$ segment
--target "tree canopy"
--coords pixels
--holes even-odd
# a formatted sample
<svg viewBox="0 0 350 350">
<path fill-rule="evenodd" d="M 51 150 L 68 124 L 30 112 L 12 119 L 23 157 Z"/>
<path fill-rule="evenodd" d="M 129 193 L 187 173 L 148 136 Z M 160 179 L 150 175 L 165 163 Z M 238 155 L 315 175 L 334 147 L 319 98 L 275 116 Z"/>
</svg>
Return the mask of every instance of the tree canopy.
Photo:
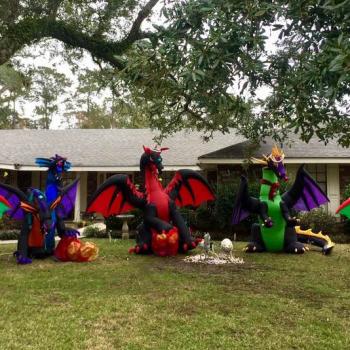
<svg viewBox="0 0 350 350">
<path fill-rule="evenodd" d="M 151 0 L 147 1 L 125 0 L 74 1 L 66 0 L 16 0 L 0 2 L 0 65 L 7 62 L 24 48 L 49 38 L 63 42 L 66 58 L 78 58 L 82 50 L 91 54 L 106 80 L 117 82 L 109 86 L 126 95 L 130 106 L 136 106 L 143 116 L 148 116 L 149 124 L 168 134 L 183 127 L 194 128 L 209 133 L 215 130 L 227 131 L 232 126 L 248 138 L 257 138 L 271 134 L 282 139 L 290 131 L 298 133 L 306 141 L 315 134 L 324 142 L 334 137 L 344 146 L 350 146 L 349 96 L 350 78 L 350 0 L 245 1 L 215 0 Z M 155 8 L 159 15 L 151 15 Z"/>
</svg>

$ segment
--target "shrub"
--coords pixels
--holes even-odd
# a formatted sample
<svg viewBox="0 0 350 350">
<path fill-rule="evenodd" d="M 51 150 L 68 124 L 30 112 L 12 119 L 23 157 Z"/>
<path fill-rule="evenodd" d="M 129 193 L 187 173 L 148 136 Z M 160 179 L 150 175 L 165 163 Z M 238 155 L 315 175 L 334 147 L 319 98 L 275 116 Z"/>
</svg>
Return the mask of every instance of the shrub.
<svg viewBox="0 0 350 350">
<path fill-rule="evenodd" d="M 350 184 L 348 184 L 345 188 L 345 190 L 343 194 L 343 199 L 345 200 L 349 198 L 350 198 Z"/>
<path fill-rule="evenodd" d="M 333 235 L 339 234 L 339 225 L 337 225 L 336 217 L 332 214 L 328 213 L 322 208 L 318 208 L 310 211 L 311 212 L 305 212 L 297 214 L 301 221 L 301 225 L 302 229 L 306 229 L 310 228 L 316 233 L 320 231 L 325 234 L 332 236 Z"/>
<path fill-rule="evenodd" d="M 20 234 L 20 230 L 13 229 L 11 230 L 6 230 L 0 231 L 0 240 L 16 240 L 18 239 Z"/>
<path fill-rule="evenodd" d="M 4 215 L 2 219 L 0 221 L 0 230 L 20 230 L 22 226 L 22 222 L 18 220 L 11 219 Z"/>
<path fill-rule="evenodd" d="M 215 219 L 215 225 L 218 230 L 223 230 L 231 227 L 231 220 L 235 195 L 238 191 L 239 185 L 237 182 L 232 184 L 221 184 L 217 186 L 216 191 L 216 200 L 214 203 L 212 214 Z"/>
<path fill-rule="evenodd" d="M 93 226 L 87 226 L 84 230 L 83 232 L 84 236 L 88 237 L 89 238 L 107 238 L 108 236 L 107 232 L 106 230 L 102 230 L 97 227 Z"/>
<path fill-rule="evenodd" d="M 77 228 L 83 228 L 85 226 L 85 222 L 83 221 L 78 221 L 76 224 Z"/>
</svg>

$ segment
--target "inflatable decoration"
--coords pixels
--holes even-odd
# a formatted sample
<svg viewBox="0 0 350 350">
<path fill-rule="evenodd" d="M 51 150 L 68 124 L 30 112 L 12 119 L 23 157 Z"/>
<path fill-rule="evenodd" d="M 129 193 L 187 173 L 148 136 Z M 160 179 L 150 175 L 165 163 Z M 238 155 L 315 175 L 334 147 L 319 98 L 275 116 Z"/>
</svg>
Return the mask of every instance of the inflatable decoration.
<svg viewBox="0 0 350 350">
<path fill-rule="evenodd" d="M 43 258 L 53 254 L 53 250 L 51 244 L 47 248 L 45 239 L 52 226 L 52 210 L 63 211 L 69 213 L 73 207 L 67 199 L 70 195 L 72 185 L 62 190 L 59 199 L 50 205 L 48 203 L 44 193 L 37 189 L 30 189 L 25 193 L 18 189 L 4 184 L 0 184 L 0 194 L 7 200 L 11 207 L 7 212 L 8 217 L 17 220 L 23 221 L 22 227 L 18 241 L 18 249 L 15 253 L 18 263 L 23 264 L 31 263 L 31 258 Z M 65 230 L 63 221 L 60 228 L 60 233 L 63 237 Z"/>
<path fill-rule="evenodd" d="M 55 157 L 47 158 L 36 158 L 35 163 L 40 167 L 48 167 L 47 178 L 45 187 L 45 191 L 47 202 L 51 209 L 51 216 L 52 224 L 48 232 L 45 237 L 45 244 L 46 248 L 49 252 L 53 252 L 55 245 L 55 234 L 57 230 L 58 235 L 63 236 L 65 229 L 64 221 L 70 214 L 74 207 L 78 183 L 79 180 L 76 180 L 66 188 L 65 196 L 62 199 L 62 175 L 71 168 L 71 163 L 66 160 L 67 159 L 56 154 Z"/>
<path fill-rule="evenodd" d="M 337 215 L 338 213 L 343 215 L 349 219 L 350 219 L 350 198 L 349 198 L 346 200 L 337 208 L 336 213 Z"/>
<path fill-rule="evenodd" d="M 0 220 L 3 217 L 4 213 L 5 213 L 11 208 L 11 204 L 2 196 L 0 194 Z"/>
<path fill-rule="evenodd" d="M 78 231 L 65 227 L 64 221 L 70 214 L 74 207 L 76 198 L 77 188 L 79 180 L 76 180 L 65 188 L 62 188 L 62 175 L 71 168 L 71 164 L 67 159 L 56 154 L 53 158 L 36 158 L 35 162 L 40 167 L 48 167 L 45 191 L 46 199 L 51 211 L 51 225 L 45 237 L 45 246 L 50 255 L 54 254 L 57 259 L 63 261 L 92 261 L 98 256 L 98 249 L 95 244 L 87 242 L 82 242 L 76 237 L 80 234 Z M 79 247 L 79 253 L 70 256 L 69 252 L 74 244 Z M 61 239 L 55 250 L 55 235 L 56 231 Z M 83 250 L 85 254 L 80 254 Z M 68 252 L 63 251 L 67 248 Z M 88 247 L 92 249 L 85 249 Z"/>
<path fill-rule="evenodd" d="M 186 206 L 198 207 L 201 203 L 214 199 L 214 194 L 206 180 L 197 172 L 185 169 L 177 171 L 174 177 L 167 187 L 164 189 L 159 178 L 163 168 L 161 154 L 166 148 L 152 150 L 144 146 L 144 152 L 140 160 L 140 169 L 143 182 L 143 190 L 138 190 L 127 175 L 114 175 L 98 188 L 87 208 L 88 213 L 100 212 L 105 218 L 114 215 L 125 213 L 134 208 L 142 209 L 144 216 L 143 224 L 139 226 L 135 247 L 129 250 L 137 254 L 153 253 L 160 256 L 175 255 L 179 252 L 185 252 L 196 247 L 198 242 L 193 239 L 182 217 L 178 211 L 177 206 L 181 207 Z"/>
<path fill-rule="evenodd" d="M 329 254 L 332 250 L 336 243 L 332 242 L 332 241 L 328 235 L 323 235 L 321 231 L 317 233 L 313 232 L 311 229 L 303 230 L 302 230 L 300 226 L 296 226 L 295 229 L 297 234 L 298 240 L 299 241 L 303 243 L 307 243 L 312 244 L 319 246 L 324 247 L 322 251 L 325 254 Z"/>
<path fill-rule="evenodd" d="M 246 247 L 246 252 L 261 252 L 266 251 L 275 252 L 284 251 L 290 253 L 304 253 L 306 249 L 302 242 L 306 242 L 311 243 L 322 248 L 323 254 L 328 254 L 334 245 L 329 245 L 327 238 L 320 233 L 316 240 L 312 233 L 308 234 L 306 230 L 302 235 L 298 236 L 295 229 L 298 220 L 292 217 L 290 213 L 292 209 L 299 211 L 309 211 L 314 208 L 316 208 L 329 201 L 328 197 L 303 167 L 303 165 L 299 167 L 295 181 L 291 188 L 281 196 L 279 192 L 280 180 L 287 181 L 288 179 L 283 162 L 285 153 L 276 146 L 274 146 L 270 155 L 266 156 L 262 160 L 253 158 L 256 163 L 264 165 L 262 172 L 263 176 L 261 180 L 260 195 L 259 199 L 254 198 L 249 196 L 247 180 L 243 175 L 241 178 L 241 184 L 234 205 L 232 223 L 237 224 L 246 218 L 252 213 L 259 215 L 259 224 L 253 224 L 252 229 L 252 240 Z"/>
<path fill-rule="evenodd" d="M 93 261 L 97 258 L 99 250 L 95 244 L 90 242 L 84 242 L 78 239 L 79 232 L 75 230 L 71 229 L 67 229 L 64 236 L 59 242 L 55 250 L 54 255 L 58 260 L 66 262 L 66 261 L 85 262 Z"/>
</svg>

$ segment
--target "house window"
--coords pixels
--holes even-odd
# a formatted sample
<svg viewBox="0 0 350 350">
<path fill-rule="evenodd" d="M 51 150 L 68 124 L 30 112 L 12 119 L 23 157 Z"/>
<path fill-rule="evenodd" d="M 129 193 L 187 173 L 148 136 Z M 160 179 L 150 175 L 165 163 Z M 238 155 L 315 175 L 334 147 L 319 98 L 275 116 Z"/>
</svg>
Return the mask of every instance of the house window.
<svg viewBox="0 0 350 350">
<path fill-rule="evenodd" d="M 26 193 L 27 189 L 31 187 L 32 183 L 32 173 L 29 171 L 21 171 L 17 173 L 17 185 L 19 189 L 25 193 Z"/>
<path fill-rule="evenodd" d="M 97 188 L 97 172 L 88 172 L 87 175 L 87 202 L 89 203 L 90 199 L 91 201 L 92 196 L 95 192 Z"/>
<path fill-rule="evenodd" d="M 7 170 L 2 170 L 0 173 L 0 182 L 13 186 L 16 186 L 16 176 L 15 171 Z"/>
<path fill-rule="evenodd" d="M 166 187 L 170 182 L 173 178 L 175 174 L 175 172 L 171 171 L 166 171 L 162 173 L 160 177 L 162 179 L 162 183 L 163 187 Z"/>
<path fill-rule="evenodd" d="M 308 164 L 307 166 L 306 164 L 306 169 L 318 184 L 325 193 L 327 193 L 327 168 L 325 164 Z"/>
<path fill-rule="evenodd" d="M 214 187 L 216 187 L 218 179 L 217 180 L 218 175 L 217 177 L 217 171 L 215 170 L 211 170 L 207 172 L 207 179 L 210 185 Z"/>
</svg>

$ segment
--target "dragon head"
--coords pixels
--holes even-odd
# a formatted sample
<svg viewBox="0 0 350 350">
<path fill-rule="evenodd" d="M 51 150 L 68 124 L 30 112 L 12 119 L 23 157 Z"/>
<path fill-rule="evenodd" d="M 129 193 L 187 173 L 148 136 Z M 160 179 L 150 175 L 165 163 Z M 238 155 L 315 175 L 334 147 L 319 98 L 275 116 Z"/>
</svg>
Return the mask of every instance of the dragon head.
<svg viewBox="0 0 350 350">
<path fill-rule="evenodd" d="M 145 169 L 145 167 L 149 165 L 153 165 L 157 170 L 160 176 L 164 167 L 162 163 L 162 159 L 161 154 L 164 151 L 169 149 L 167 148 L 159 148 L 161 149 L 156 148 L 152 149 L 148 147 L 143 146 L 144 152 L 140 160 L 140 167 L 141 169 Z"/>
<path fill-rule="evenodd" d="M 276 174 L 278 178 L 284 180 L 284 181 L 288 181 L 288 177 L 286 171 L 283 161 L 285 157 L 284 152 L 279 148 L 275 145 L 274 145 L 271 152 L 268 156 L 263 155 L 263 159 L 250 158 L 255 163 L 261 164 L 265 166 L 271 170 Z"/>
<path fill-rule="evenodd" d="M 63 172 L 68 171 L 71 167 L 71 163 L 67 161 L 67 159 L 63 157 L 56 154 L 54 157 L 48 158 L 36 158 L 35 163 L 41 167 L 48 167 L 49 171 L 50 172 L 53 177 L 54 175 L 55 180 L 59 181 L 63 178 L 62 177 Z"/>
</svg>

